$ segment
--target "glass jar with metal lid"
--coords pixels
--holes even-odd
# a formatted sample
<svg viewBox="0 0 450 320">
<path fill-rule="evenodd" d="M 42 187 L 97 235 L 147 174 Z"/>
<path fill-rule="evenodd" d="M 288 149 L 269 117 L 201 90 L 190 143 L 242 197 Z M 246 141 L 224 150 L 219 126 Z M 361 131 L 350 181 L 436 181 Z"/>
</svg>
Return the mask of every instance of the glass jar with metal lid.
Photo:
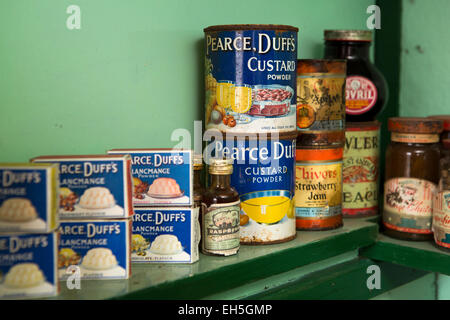
<svg viewBox="0 0 450 320">
<path fill-rule="evenodd" d="M 324 59 L 347 59 L 346 98 L 346 120 L 351 122 L 370 121 L 374 121 L 376 117 L 382 110 L 386 104 L 388 97 L 388 89 L 386 81 L 381 73 L 370 60 L 370 47 L 372 40 L 372 31 L 366 30 L 324 30 L 325 46 Z"/>
<path fill-rule="evenodd" d="M 431 225 L 432 221 L 432 199 L 436 192 L 439 179 L 439 161 L 440 157 L 439 144 L 439 135 L 442 131 L 442 121 L 428 118 L 406 118 L 398 117 L 388 119 L 388 128 L 391 133 L 391 142 L 386 151 L 386 166 L 385 171 L 384 194 L 383 224 L 385 228 L 385 234 L 395 238 L 407 240 L 425 240 L 432 239 Z"/>
</svg>

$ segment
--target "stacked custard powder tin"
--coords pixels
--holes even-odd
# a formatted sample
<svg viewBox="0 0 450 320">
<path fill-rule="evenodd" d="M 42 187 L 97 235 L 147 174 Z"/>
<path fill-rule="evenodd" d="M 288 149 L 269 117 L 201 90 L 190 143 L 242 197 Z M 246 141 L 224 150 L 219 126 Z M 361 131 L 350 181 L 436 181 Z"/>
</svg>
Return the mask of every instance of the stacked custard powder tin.
<svg viewBox="0 0 450 320">
<path fill-rule="evenodd" d="M 296 235 L 294 208 L 296 129 L 296 92 L 297 40 L 298 28 L 282 25 L 223 25 L 207 27 L 205 31 L 206 54 L 205 61 L 205 117 L 206 129 L 215 132 L 215 140 L 211 143 L 214 156 L 231 158 L 235 161 L 230 183 L 240 193 L 242 222 L 240 228 L 240 240 L 242 244 L 268 244 L 288 241 L 294 239 Z"/>
<path fill-rule="evenodd" d="M 299 60 L 297 70 L 298 75 L 297 86 L 297 128 L 298 132 L 296 160 L 295 211 L 297 230 L 324 230 L 337 228 L 343 226 L 342 211 L 342 169 L 343 149 L 345 138 L 345 94 L 346 60 Z"/>
</svg>

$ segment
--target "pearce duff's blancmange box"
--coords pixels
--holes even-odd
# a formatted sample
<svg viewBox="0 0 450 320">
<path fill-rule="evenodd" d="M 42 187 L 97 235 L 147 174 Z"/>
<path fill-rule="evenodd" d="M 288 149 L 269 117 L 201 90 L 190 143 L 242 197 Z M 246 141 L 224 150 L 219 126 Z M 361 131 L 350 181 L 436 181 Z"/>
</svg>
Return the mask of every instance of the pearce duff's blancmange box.
<svg viewBox="0 0 450 320">
<path fill-rule="evenodd" d="M 59 165 L 60 179 L 60 193 L 59 214 L 61 219 L 94 218 L 127 218 L 133 215 L 132 195 L 131 158 L 126 155 L 87 155 L 85 156 L 43 156 L 32 159 L 32 162 L 49 163 L 55 163 Z"/>
<path fill-rule="evenodd" d="M 131 218 L 128 219 L 88 220 L 80 220 L 78 219 L 61 221 L 59 229 L 61 239 L 59 249 L 58 272 L 61 280 L 72 274 L 75 265 L 78 269 L 81 279 L 128 279 L 131 274 L 131 268 L 130 264 Z"/>
<path fill-rule="evenodd" d="M 0 299 L 17 299 L 40 298 L 54 296 L 58 294 L 59 290 L 59 285 L 57 273 L 57 264 L 58 232 L 50 232 L 52 233 L 32 234 L 11 234 L 6 236 L 0 236 Z"/>
<path fill-rule="evenodd" d="M 27 233 L 43 233 L 50 232 L 58 227 L 58 198 L 59 186 L 58 165 L 34 164 L 0 164 L 0 233 L 22 232 Z"/>
<path fill-rule="evenodd" d="M 133 192 L 133 202 L 134 206 L 189 206 L 193 204 L 193 167 L 192 150 L 163 149 L 114 149 L 107 152 L 110 154 L 129 154 L 132 160 Z"/>
<path fill-rule="evenodd" d="M 144 208 L 140 207 L 135 209 L 135 214 L 133 217 L 132 234 L 132 262 L 167 263 L 193 263 L 199 260 L 200 226 L 198 217 L 199 213 L 199 208 L 185 207 L 172 207 Z"/>
</svg>

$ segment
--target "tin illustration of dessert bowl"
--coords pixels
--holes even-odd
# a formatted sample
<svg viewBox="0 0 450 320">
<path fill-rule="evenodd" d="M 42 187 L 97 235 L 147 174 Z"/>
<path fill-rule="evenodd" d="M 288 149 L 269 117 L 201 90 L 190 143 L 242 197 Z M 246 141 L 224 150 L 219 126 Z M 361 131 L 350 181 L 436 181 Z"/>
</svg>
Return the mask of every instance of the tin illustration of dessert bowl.
<svg viewBox="0 0 450 320">
<path fill-rule="evenodd" d="M 297 131 L 289 133 L 249 135 L 245 137 L 238 137 L 224 141 L 214 141 L 208 148 L 215 156 L 233 159 L 233 172 L 231 176 L 231 184 L 240 194 L 240 244 L 269 244 L 290 241 L 296 237 L 294 196 L 295 192 L 295 156 Z"/>
</svg>

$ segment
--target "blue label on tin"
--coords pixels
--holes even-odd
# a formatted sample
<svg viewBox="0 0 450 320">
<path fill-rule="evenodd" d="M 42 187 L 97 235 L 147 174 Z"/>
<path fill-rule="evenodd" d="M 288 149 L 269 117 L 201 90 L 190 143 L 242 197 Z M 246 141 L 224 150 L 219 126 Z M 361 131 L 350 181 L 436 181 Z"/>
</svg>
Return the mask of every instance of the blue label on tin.
<svg viewBox="0 0 450 320">
<path fill-rule="evenodd" d="M 214 154 L 219 157 L 225 157 L 234 159 L 233 171 L 231 178 L 231 185 L 236 188 L 240 195 L 242 202 L 253 198 L 279 196 L 292 198 L 295 190 L 295 140 L 283 140 L 267 139 L 249 140 L 239 139 L 237 140 L 227 140 L 224 142 L 217 141 L 212 143 Z"/>
<path fill-rule="evenodd" d="M 69 221 L 62 221 L 59 228 L 61 236 L 60 243 L 60 276 L 63 277 L 67 276 L 65 268 L 74 265 L 80 267 L 80 273 L 82 278 L 127 278 L 129 274 L 130 251 L 129 234 L 131 221 L 128 219 L 123 220 L 103 220 L 77 221 L 73 220 Z"/>
<path fill-rule="evenodd" d="M 198 233 L 198 213 L 198 209 L 176 208 L 136 208 L 133 218 L 132 235 L 132 261 L 137 262 L 193 262 L 196 260 L 193 256 L 198 256 L 198 242 L 200 236 Z"/>
<path fill-rule="evenodd" d="M 51 195 L 51 183 L 47 174 L 48 170 L 36 168 L 30 169 L 5 168 L 0 170 L 0 230 L 15 231 L 46 232 L 50 223 L 49 218 Z"/>
<path fill-rule="evenodd" d="M 56 253 L 57 249 L 57 237 L 56 233 L 50 233 L 48 234 L 34 234 L 22 235 L 0 236 L 0 297 L 26 297 L 54 295 L 57 291 L 57 278 L 56 271 L 57 257 Z"/>
<path fill-rule="evenodd" d="M 297 32 L 292 31 L 268 30 L 242 30 L 240 31 L 219 31 L 206 33 L 206 58 L 205 62 L 206 84 L 206 119 L 207 128 L 215 128 L 225 131 L 246 132 L 293 131 L 296 127 L 296 104 Z"/>
</svg>

